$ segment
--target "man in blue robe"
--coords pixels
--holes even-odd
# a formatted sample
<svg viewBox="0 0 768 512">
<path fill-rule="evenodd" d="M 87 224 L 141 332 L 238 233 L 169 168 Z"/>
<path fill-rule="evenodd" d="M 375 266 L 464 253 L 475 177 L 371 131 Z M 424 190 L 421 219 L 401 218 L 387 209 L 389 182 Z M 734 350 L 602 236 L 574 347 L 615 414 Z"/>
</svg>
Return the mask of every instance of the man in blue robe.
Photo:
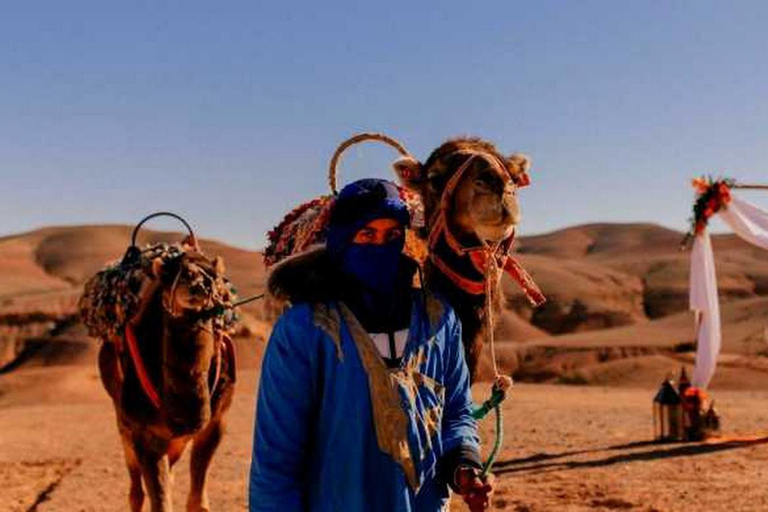
<svg viewBox="0 0 768 512">
<path fill-rule="evenodd" d="M 471 415 L 472 403 L 459 321 L 447 303 L 412 285 L 418 265 L 402 253 L 410 214 L 393 183 L 371 179 L 354 182 L 341 191 L 331 211 L 326 246 L 284 261 L 270 273 L 270 292 L 289 301 L 291 306 L 277 321 L 265 352 L 259 389 L 249 492 L 250 511 L 430 512 L 445 509 L 450 487 L 464 498 L 473 512 L 487 509 L 492 483 L 480 477 L 479 441 L 476 424 Z"/>
</svg>

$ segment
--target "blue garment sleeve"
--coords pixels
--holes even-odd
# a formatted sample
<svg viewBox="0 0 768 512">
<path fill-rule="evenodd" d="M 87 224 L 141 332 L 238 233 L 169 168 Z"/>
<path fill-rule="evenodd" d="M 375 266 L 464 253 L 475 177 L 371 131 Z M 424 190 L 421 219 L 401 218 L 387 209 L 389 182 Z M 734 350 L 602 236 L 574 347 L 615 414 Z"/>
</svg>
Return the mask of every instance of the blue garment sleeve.
<svg viewBox="0 0 768 512">
<path fill-rule="evenodd" d="M 445 329 L 447 330 L 444 357 L 445 378 L 444 383 L 446 389 L 444 414 L 442 426 L 443 454 L 447 454 L 458 449 L 474 451 L 479 455 L 479 448 L 480 442 L 477 430 L 477 423 L 472 416 L 473 404 L 471 395 L 469 371 L 465 361 L 460 322 L 451 309 L 447 314 Z"/>
<path fill-rule="evenodd" d="M 305 510 L 305 478 L 307 465 L 306 457 L 310 434 L 311 417 L 315 406 L 314 402 L 317 361 L 315 338 L 318 332 L 310 321 L 305 307 L 299 306 L 288 310 L 276 323 L 268 343 L 262 365 L 257 405 L 256 419 L 249 485 L 249 512 L 296 512 Z"/>
</svg>

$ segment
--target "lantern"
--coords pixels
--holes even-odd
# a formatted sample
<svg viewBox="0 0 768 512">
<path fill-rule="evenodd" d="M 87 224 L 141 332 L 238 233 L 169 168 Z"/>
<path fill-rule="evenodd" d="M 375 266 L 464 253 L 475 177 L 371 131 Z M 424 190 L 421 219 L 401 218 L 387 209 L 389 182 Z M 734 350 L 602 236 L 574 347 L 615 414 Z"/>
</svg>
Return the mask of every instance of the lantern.
<svg viewBox="0 0 768 512">
<path fill-rule="evenodd" d="M 684 437 L 682 400 L 671 379 L 666 379 L 662 384 L 653 401 L 654 436 L 657 441 L 663 442 L 680 440 Z"/>
<path fill-rule="evenodd" d="M 686 390 L 691 387 L 691 383 L 684 366 L 682 366 L 680 375 L 678 383 L 678 392 L 680 397 L 684 397 Z"/>
</svg>

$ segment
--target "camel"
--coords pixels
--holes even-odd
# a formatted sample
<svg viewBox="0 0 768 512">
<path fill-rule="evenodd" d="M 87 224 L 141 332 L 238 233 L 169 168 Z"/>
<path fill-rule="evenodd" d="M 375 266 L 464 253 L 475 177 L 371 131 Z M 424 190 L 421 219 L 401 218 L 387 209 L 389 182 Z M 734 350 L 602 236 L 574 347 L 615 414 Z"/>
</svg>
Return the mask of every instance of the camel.
<svg viewBox="0 0 768 512">
<path fill-rule="evenodd" d="M 478 138 L 463 137 L 449 140 L 434 150 L 424 164 L 407 155 L 394 162 L 393 166 L 403 185 L 419 194 L 424 208 L 425 225 L 420 235 L 428 241 L 428 257 L 425 263 L 425 274 L 428 287 L 446 298 L 461 319 L 467 364 L 473 382 L 477 379 L 481 354 L 488 327 L 486 315 L 501 311 L 502 297 L 499 272 L 506 271 L 519 283 L 532 303 L 539 306 L 545 299 L 526 272 L 508 255 L 520 220 L 520 209 L 516 194 L 518 188 L 528 184 L 529 158 L 519 152 L 505 158 L 491 142 Z M 497 270 L 490 287 L 486 288 L 485 277 L 491 260 L 488 255 L 493 252 L 495 264 L 491 270 Z M 489 288 L 491 294 L 489 312 L 487 303 Z"/>
<path fill-rule="evenodd" d="M 192 444 L 190 465 L 191 485 L 187 503 L 188 512 L 210 511 L 206 487 L 209 465 L 224 433 L 224 416 L 231 404 L 234 392 L 235 364 L 231 341 L 216 325 L 217 316 L 221 311 L 221 302 L 216 295 L 224 275 L 223 260 L 218 257 L 212 261 L 196 250 L 188 250 L 173 260 L 153 259 L 151 267 L 151 285 L 144 292 L 140 313 L 128 320 L 122 345 L 106 339 L 101 347 L 98 360 L 102 383 L 113 401 L 130 480 L 129 503 L 131 512 L 140 512 L 147 493 L 153 512 L 171 512 L 171 471 L 188 444 Z"/>
<path fill-rule="evenodd" d="M 509 254 L 520 217 L 520 210 L 516 195 L 517 189 L 528 184 L 529 158 L 519 152 L 505 158 L 492 143 L 482 139 L 467 137 L 451 139 L 435 149 L 423 164 L 409 154 L 402 145 L 385 135 L 363 133 L 342 142 L 332 157 L 329 172 L 332 192 L 336 193 L 336 167 L 342 152 L 353 144 L 369 140 L 385 142 L 399 151 L 402 156 L 392 164 L 401 184 L 401 195 L 409 205 L 413 218 L 406 245 L 407 254 L 425 265 L 426 286 L 442 295 L 455 310 L 462 323 L 466 359 L 473 382 L 477 379 L 480 357 L 492 315 L 501 309 L 500 271 L 506 272 L 518 282 L 534 306 L 543 303 L 544 297 L 530 277 Z M 300 266 L 322 252 L 324 232 L 334 195 L 317 198 L 296 208 L 268 235 L 270 243 L 265 252 L 265 265 L 270 270 L 268 308 L 271 315 L 276 316 L 285 307 L 286 298 L 277 283 L 292 279 L 306 288 L 322 286 L 311 273 L 297 272 L 291 278 L 288 269 Z"/>
</svg>

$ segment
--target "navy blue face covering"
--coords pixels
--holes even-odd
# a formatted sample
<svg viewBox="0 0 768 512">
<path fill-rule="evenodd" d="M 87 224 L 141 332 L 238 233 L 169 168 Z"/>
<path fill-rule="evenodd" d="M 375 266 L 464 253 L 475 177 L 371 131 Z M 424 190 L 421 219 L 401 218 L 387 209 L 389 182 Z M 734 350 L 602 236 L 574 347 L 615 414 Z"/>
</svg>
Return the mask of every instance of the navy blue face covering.
<svg viewBox="0 0 768 512">
<path fill-rule="evenodd" d="M 343 253 L 341 259 L 341 268 L 343 272 L 351 277 L 369 293 L 365 294 L 375 296 L 376 302 L 392 300 L 396 288 L 402 251 L 404 244 L 404 238 L 380 245 L 368 244 L 350 244 Z"/>
<path fill-rule="evenodd" d="M 385 332 L 377 329 L 390 328 L 399 317 L 398 312 L 403 312 L 407 323 L 410 306 L 404 298 L 404 290 L 410 290 L 410 276 L 403 277 L 403 258 L 404 236 L 396 240 L 380 245 L 353 243 L 354 235 L 369 222 L 376 219 L 393 219 L 403 228 L 409 225 L 410 216 L 406 205 L 402 200 L 396 185 L 385 180 L 363 179 L 346 186 L 335 200 L 328 227 L 326 248 L 328 255 L 341 273 L 343 281 L 339 285 L 345 289 L 345 301 L 367 328 L 373 332 Z"/>
</svg>

